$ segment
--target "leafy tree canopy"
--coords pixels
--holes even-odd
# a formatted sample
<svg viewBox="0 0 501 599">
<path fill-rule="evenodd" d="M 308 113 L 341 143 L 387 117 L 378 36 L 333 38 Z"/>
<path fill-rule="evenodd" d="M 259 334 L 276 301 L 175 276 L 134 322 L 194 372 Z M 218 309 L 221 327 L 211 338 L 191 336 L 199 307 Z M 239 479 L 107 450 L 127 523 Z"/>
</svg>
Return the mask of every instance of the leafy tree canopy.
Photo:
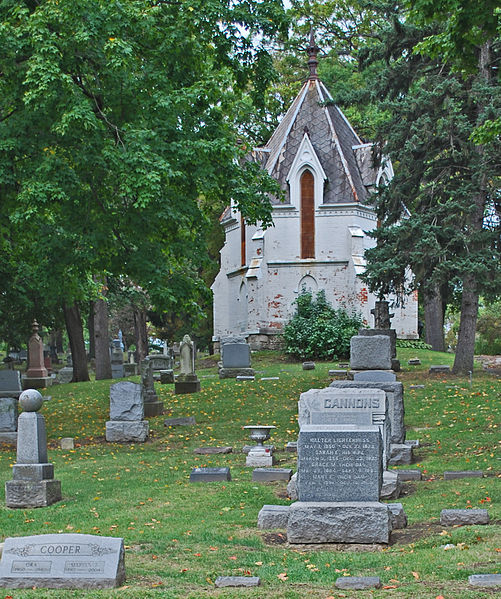
<svg viewBox="0 0 501 599">
<path fill-rule="evenodd" d="M 254 165 L 240 160 L 245 151 L 237 142 L 237 126 L 250 90 L 256 102 L 271 76 L 267 39 L 286 24 L 280 0 L 235 3 L 228 0 L 161 1 L 149 0 L 81 0 L 26 2 L 3 0 L 0 4 L 0 164 L 0 193 L 2 209 L 2 247 L 6 252 L 10 284 L 3 294 L 8 304 L 11 291 L 19 290 L 26 303 L 37 304 L 35 295 L 42 295 L 47 305 L 84 298 L 97 291 L 92 286 L 92 274 L 103 272 L 128 276 L 148 292 L 152 303 L 163 310 L 183 304 L 189 307 L 192 295 L 188 288 L 203 262 L 207 205 L 225 204 L 232 196 L 249 222 L 261 220 L 265 226 L 271 224 L 267 193 L 277 190 L 271 180 Z"/>
</svg>

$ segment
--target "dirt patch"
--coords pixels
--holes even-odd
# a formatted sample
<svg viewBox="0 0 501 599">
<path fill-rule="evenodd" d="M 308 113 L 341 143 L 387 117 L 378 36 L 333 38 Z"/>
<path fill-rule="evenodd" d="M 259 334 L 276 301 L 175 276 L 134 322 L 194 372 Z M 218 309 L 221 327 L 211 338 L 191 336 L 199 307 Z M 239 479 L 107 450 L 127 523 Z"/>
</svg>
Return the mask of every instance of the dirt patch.
<svg viewBox="0 0 501 599">
<path fill-rule="evenodd" d="M 283 545 L 287 543 L 287 538 L 285 534 L 281 533 L 264 533 L 262 536 L 264 543 L 268 545 Z"/>
<path fill-rule="evenodd" d="M 407 545 L 428 537 L 438 534 L 443 530 L 443 526 L 435 521 L 433 522 L 422 522 L 414 524 L 404 529 L 393 530 L 391 534 L 390 545 Z"/>
</svg>

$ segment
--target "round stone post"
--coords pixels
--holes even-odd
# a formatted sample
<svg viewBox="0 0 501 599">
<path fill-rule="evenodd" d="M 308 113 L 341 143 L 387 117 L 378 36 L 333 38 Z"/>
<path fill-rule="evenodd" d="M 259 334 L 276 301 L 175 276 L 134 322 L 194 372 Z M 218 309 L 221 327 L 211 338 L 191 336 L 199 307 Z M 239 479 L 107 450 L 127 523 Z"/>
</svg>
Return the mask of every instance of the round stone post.
<svg viewBox="0 0 501 599">
<path fill-rule="evenodd" d="M 12 508 L 26 508 L 47 506 L 61 500 L 61 482 L 53 478 L 53 464 L 48 463 L 46 431 L 44 417 L 38 413 L 43 404 L 43 399 L 40 393 L 32 388 L 21 393 L 19 403 L 23 410 L 18 419 L 17 459 L 13 467 L 13 480 L 6 482 L 5 486 L 6 506 Z"/>
</svg>

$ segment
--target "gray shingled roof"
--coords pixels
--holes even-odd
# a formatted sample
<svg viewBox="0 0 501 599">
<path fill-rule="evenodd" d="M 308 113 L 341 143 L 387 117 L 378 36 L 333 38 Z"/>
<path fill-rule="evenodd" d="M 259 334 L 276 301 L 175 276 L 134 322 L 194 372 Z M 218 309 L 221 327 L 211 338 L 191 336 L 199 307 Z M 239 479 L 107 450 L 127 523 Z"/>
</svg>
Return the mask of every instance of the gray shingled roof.
<svg viewBox="0 0 501 599">
<path fill-rule="evenodd" d="M 327 176 L 322 203 L 326 204 L 341 203 L 364 202 L 368 195 L 368 188 L 375 183 L 377 171 L 371 167 L 370 160 L 360 160 L 361 149 L 356 149 L 362 142 L 338 106 L 324 103 L 332 98 L 322 81 L 310 79 L 304 85 L 265 147 L 254 150 L 254 156 L 282 186 L 286 193 L 286 200 L 289 201 L 289 191 L 286 179 L 304 135 L 306 131 Z M 358 162 L 356 152 L 360 155 Z"/>
</svg>

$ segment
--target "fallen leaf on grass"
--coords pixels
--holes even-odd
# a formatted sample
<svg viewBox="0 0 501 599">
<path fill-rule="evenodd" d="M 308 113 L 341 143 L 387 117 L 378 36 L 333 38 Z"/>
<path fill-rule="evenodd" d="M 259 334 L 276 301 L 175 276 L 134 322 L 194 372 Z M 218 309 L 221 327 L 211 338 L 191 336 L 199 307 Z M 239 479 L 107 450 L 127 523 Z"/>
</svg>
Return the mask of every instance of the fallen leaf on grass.
<svg viewBox="0 0 501 599">
<path fill-rule="evenodd" d="M 288 577 L 286 572 L 283 572 L 279 574 L 278 573 L 277 578 L 283 581 L 285 581 L 289 578 Z"/>
<path fill-rule="evenodd" d="M 381 588 L 386 589 L 394 589 L 398 587 L 395 585 L 386 585 Z"/>
<path fill-rule="evenodd" d="M 230 556 L 229 559 L 234 560 L 238 559 L 237 558 L 236 556 Z"/>
<path fill-rule="evenodd" d="M 413 577 L 417 580 L 419 580 L 420 576 L 418 572 L 412 571 L 411 574 L 412 572 Z"/>
</svg>

